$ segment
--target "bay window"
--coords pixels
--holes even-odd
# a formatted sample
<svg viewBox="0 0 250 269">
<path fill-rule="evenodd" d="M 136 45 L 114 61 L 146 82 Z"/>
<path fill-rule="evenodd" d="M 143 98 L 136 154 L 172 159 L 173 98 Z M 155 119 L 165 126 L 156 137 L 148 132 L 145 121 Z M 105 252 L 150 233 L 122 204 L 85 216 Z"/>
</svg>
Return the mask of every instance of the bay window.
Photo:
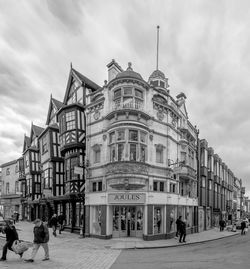
<svg viewBox="0 0 250 269">
<path fill-rule="evenodd" d="M 146 160 L 147 145 L 146 142 L 146 133 L 142 131 L 133 129 L 119 129 L 115 131 L 110 133 L 109 137 L 110 157 L 111 162 L 118 161 L 136 161 L 145 162 Z"/>
</svg>

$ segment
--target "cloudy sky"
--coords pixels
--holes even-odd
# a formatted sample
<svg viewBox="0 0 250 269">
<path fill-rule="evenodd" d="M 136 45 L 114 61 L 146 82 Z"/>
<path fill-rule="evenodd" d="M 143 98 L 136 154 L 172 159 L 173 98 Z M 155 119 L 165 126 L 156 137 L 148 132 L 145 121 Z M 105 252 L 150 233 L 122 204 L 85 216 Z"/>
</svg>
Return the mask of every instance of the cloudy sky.
<svg viewBox="0 0 250 269">
<path fill-rule="evenodd" d="M 241 178 L 250 196 L 250 120 L 249 113 L 250 89 L 250 2 L 241 0 L 229 1 L 205 0 L 201 1 L 141 0 L 104 0 L 46 0 L 0 0 L 0 103 L 1 107 L 0 120 L 0 164 L 10 161 L 21 156 L 24 134 L 30 135 L 31 122 L 43 127 L 46 119 L 50 94 L 55 98 L 62 101 L 64 96 L 71 62 L 74 68 L 101 86 L 107 78 L 107 65 L 113 58 L 125 69 L 130 60 L 134 70 L 142 75 L 146 81 L 156 66 L 156 26 L 160 24 L 160 48 L 159 67 L 169 79 L 170 93 L 174 96 L 183 91 L 187 97 L 187 107 L 190 121 L 199 128 L 201 138 L 206 138 L 209 144 L 228 166 L 237 177 Z"/>
</svg>

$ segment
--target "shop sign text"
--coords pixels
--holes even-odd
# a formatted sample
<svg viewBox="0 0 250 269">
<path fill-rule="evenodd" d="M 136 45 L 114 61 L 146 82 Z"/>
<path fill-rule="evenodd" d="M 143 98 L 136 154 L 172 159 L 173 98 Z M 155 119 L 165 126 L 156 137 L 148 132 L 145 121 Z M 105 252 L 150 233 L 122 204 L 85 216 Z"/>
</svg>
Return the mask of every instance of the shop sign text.
<svg viewBox="0 0 250 269">
<path fill-rule="evenodd" d="M 141 193 L 118 193 L 114 194 L 110 194 L 108 195 L 108 199 L 109 203 L 116 204 L 138 204 L 145 203 L 145 194 Z"/>
</svg>

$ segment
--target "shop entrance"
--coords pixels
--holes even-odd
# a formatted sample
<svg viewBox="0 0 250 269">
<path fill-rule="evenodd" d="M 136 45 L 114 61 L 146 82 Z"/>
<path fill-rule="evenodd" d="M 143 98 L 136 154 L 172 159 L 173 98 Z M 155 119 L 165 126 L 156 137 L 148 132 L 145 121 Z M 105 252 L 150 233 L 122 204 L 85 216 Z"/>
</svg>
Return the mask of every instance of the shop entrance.
<svg viewBox="0 0 250 269">
<path fill-rule="evenodd" d="M 113 206 L 113 237 L 142 237 L 143 231 L 143 207 L 141 206 Z"/>
</svg>

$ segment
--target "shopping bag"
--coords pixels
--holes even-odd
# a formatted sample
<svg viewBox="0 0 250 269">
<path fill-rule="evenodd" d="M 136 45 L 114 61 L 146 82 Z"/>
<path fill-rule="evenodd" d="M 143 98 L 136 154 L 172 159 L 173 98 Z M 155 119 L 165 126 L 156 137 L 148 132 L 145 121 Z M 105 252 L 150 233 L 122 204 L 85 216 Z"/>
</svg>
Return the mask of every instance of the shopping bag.
<svg viewBox="0 0 250 269">
<path fill-rule="evenodd" d="M 30 246 L 31 245 L 27 242 L 20 240 L 15 240 L 12 245 L 12 249 L 16 254 L 20 254 L 26 251 L 27 251 Z"/>
<path fill-rule="evenodd" d="M 247 233 L 248 232 L 248 228 L 246 228 L 248 227 L 244 228 L 244 232 Z"/>
</svg>

